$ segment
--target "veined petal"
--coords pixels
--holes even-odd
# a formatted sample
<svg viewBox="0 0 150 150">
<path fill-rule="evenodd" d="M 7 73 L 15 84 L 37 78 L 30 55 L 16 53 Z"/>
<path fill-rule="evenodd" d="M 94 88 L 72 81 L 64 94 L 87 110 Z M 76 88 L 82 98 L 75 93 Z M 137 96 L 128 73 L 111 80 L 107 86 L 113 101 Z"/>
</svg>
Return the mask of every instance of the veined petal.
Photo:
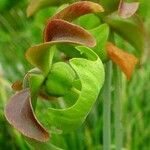
<svg viewBox="0 0 150 150">
<path fill-rule="evenodd" d="M 41 44 L 34 46 L 28 49 L 26 53 L 26 59 L 33 65 L 37 67 L 41 70 L 46 74 L 49 72 L 50 66 L 50 58 L 52 55 L 50 49 L 53 45 L 55 45 L 63 43 L 84 45 L 90 47 L 91 47 L 95 46 L 96 42 L 93 36 L 88 32 L 82 28 L 76 25 L 74 25 L 63 20 L 55 19 L 50 21 L 45 29 L 45 42 Z"/>
<path fill-rule="evenodd" d="M 24 135 L 32 139 L 34 139 L 42 142 L 46 142 L 49 138 L 49 134 L 39 122 L 36 118 L 35 113 L 34 115 L 33 109 L 31 103 L 31 101 L 29 89 L 24 89 L 12 97 L 10 99 L 5 108 L 5 114 L 6 118 L 11 125 L 12 125 L 19 131 Z"/>
<path fill-rule="evenodd" d="M 54 15 L 51 19 L 60 19 L 68 21 L 70 21 L 70 22 L 75 19 L 83 15 L 90 13 L 95 13 L 104 12 L 104 10 L 102 6 L 96 3 L 88 1 L 80 1 L 82 2 L 77 2 L 70 5 Z"/>
<path fill-rule="evenodd" d="M 119 15 L 123 18 L 128 18 L 134 15 L 139 7 L 139 2 L 135 2 L 129 3 L 123 1 L 125 0 L 120 0 L 120 2 L 118 10 Z"/>
</svg>

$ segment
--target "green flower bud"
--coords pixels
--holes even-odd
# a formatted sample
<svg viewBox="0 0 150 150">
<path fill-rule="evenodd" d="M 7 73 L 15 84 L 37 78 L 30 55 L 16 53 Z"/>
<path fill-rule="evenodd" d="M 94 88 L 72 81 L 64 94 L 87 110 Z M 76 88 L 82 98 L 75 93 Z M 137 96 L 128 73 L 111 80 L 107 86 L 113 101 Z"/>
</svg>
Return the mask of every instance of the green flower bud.
<svg viewBox="0 0 150 150">
<path fill-rule="evenodd" d="M 69 65 L 69 64 L 62 62 L 58 62 L 54 64 L 53 63 L 50 73 L 49 72 L 48 76 L 45 82 L 45 90 L 49 95 L 56 96 L 63 96 L 67 93 L 69 89 L 71 89 L 73 82 L 76 76 L 74 71 Z"/>
</svg>

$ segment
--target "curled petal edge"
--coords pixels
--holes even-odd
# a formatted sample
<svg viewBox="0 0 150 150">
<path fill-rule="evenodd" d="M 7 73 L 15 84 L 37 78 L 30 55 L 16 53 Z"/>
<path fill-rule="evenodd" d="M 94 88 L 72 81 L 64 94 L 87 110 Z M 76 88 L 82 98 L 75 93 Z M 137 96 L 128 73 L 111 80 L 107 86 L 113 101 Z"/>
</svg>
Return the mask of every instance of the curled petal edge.
<svg viewBox="0 0 150 150">
<path fill-rule="evenodd" d="M 138 59 L 133 55 L 126 52 L 125 52 L 111 43 L 112 42 L 108 42 L 106 45 L 106 49 L 108 54 L 108 56 L 112 61 L 118 65 L 125 74 L 128 80 L 130 80 L 132 74 L 137 63 L 138 63 Z"/>
<path fill-rule="evenodd" d="M 24 89 L 12 97 L 10 99 L 5 108 L 5 116 L 9 123 L 13 126 L 24 135 L 29 138 L 42 142 L 45 142 L 49 140 L 49 134 L 46 130 L 37 119 L 34 113 L 31 102 L 30 94 L 29 89 Z"/>
<path fill-rule="evenodd" d="M 135 2 L 129 3 L 123 1 L 125 0 L 120 0 L 119 9 L 118 7 L 118 12 L 120 16 L 121 17 L 125 19 L 130 17 L 134 15 L 138 9 L 139 7 L 139 2 Z"/>
<path fill-rule="evenodd" d="M 88 1 L 80 1 L 82 2 L 77 2 L 70 5 L 54 15 L 51 19 L 51 20 L 54 19 L 60 19 L 65 20 L 70 22 L 79 17 L 83 15 L 91 13 L 95 13 L 104 12 L 104 8 L 100 5 L 96 3 Z"/>
<path fill-rule="evenodd" d="M 96 45 L 96 42 L 93 36 L 88 32 L 82 28 L 76 25 L 74 25 L 63 20 L 56 19 L 50 21 L 47 29 L 45 29 L 45 40 L 46 42 L 36 45 L 28 49 L 26 53 L 26 58 L 33 66 L 37 67 L 47 75 L 48 71 L 49 73 L 50 66 L 49 61 L 51 56 L 50 52 L 51 54 L 50 48 L 54 45 L 64 43 L 72 44 L 83 45 L 90 47 L 92 47 Z"/>
</svg>

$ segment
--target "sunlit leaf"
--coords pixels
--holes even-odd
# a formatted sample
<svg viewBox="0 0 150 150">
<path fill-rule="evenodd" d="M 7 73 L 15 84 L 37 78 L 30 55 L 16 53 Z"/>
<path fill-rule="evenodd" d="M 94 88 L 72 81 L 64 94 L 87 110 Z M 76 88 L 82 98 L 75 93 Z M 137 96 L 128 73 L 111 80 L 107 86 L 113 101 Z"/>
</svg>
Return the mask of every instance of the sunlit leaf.
<svg viewBox="0 0 150 150">
<path fill-rule="evenodd" d="M 66 95 L 71 88 L 72 88 L 72 84 L 75 79 L 76 76 L 74 70 L 66 63 L 62 62 L 58 62 L 53 64 L 49 73 L 45 82 L 45 89 L 46 93 L 47 93 L 52 96 L 58 96 L 60 97 Z"/>
<path fill-rule="evenodd" d="M 109 41 L 106 45 L 106 49 L 107 49 L 108 56 L 112 61 L 118 65 L 125 74 L 128 80 L 130 79 L 133 72 L 138 61 L 138 60 L 135 56 L 124 51 L 120 49 L 111 43 Z"/>
<path fill-rule="evenodd" d="M 43 142 L 47 141 L 49 138 L 49 134 L 44 128 L 37 120 L 33 111 L 33 109 L 31 103 L 30 94 L 29 89 L 25 89 L 17 93 L 17 94 L 10 98 L 10 99 L 7 105 L 6 104 L 5 113 L 6 118 L 11 125 L 12 125 L 19 131 L 24 135 L 32 139 L 34 139 Z"/>
<path fill-rule="evenodd" d="M 119 15 L 123 18 L 128 18 L 134 15 L 137 10 L 139 7 L 139 2 L 131 2 L 133 3 L 124 2 L 124 0 L 121 0 L 120 3 L 118 10 Z"/>
<path fill-rule="evenodd" d="M 99 20 L 99 16 L 98 18 L 95 14 L 88 14 L 83 16 L 82 16 L 78 18 L 75 22 L 76 23 L 83 27 L 84 28 L 88 30 L 98 27 L 101 23 L 100 18 Z"/>
<path fill-rule="evenodd" d="M 75 104 L 68 108 L 62 109 L 57 109 L 49 108 L 43 115 L 47 118 L 46 124 L 47 128 L 48 128 L 54 132 L 56 130 L 64 133 L 74 129 L 80 126 L 83 122 L 91 109 L 97 98 L 104 81 L 104 70 L 103 65 L 99 58 L 98 57 L 93 51 L 86 47 L 82 46 L 83 47 L 77 47 L 78 50 L 83 53 L 87 56 L 87 59 L 83 58 L 74 58 L 70 60 L 70 64 L 77 74 L 82 85 L 81 90 L 79 93 L 79 96 Z"/>
</svg>

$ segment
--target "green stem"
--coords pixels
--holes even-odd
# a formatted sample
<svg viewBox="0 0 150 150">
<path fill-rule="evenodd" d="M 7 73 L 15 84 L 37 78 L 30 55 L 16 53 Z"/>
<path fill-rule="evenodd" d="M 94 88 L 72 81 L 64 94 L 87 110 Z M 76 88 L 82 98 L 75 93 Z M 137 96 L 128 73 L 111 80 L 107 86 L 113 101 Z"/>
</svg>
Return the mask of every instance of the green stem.
<svg viewBox="0 0 150 150">
<path fill-rule="evenodd" d="M 122 145 L 123 135 L 122 129 L 121 114 L 121 94 L 122 96 L 121 92 L 122 94 L 121 85 L 121 73 L 119 69 L 115 64 L 114 66 L 114 85 L 115 89 L 114 94 L 114 102 L 115 118 L 115 136 L 116 150 L 120 150 L 122 149 Z"/>
<path fill-rule="evenodd" d="M 106 63 L 105 74 L 106 75 L 105 78 L 105 82 L 103 92 L 103 150 L 110 150 L 111 142 L 111 89 L 112 73 L 112 62 L 110 61 Z"/>
</svg>

